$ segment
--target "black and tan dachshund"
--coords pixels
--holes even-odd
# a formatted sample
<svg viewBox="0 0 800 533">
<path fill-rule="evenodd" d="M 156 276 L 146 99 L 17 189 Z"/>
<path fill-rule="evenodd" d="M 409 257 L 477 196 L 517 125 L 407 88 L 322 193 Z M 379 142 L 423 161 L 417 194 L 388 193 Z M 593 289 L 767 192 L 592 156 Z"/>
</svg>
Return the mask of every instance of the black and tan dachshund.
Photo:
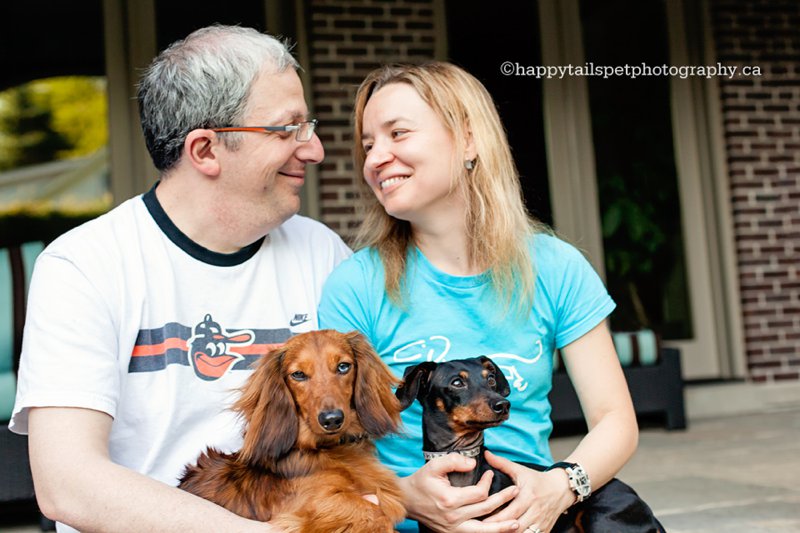
<svg viewBox="0 0 800 533">
<path fill-rule="evenodd" d="M 449 473 L 449 479 L 453 486 L 475 485 L 487 469 L 494 472 L 489 494 L 493 494 L 514 483 L 506 473 L 493 468 L 485 459 L 484 430 L 499 425 L 508 419 L 510 410 L 508 382 L 497 365 L 486 356 L 437 363 L 425 362 L 406 368 L 403 381 L 395 393 L 403 409 L 408 407 L 417 399 L 422 406 L 423 452 L 427 461 L 437 456 L 455 452 L 476 459 L 476 468 L 468 473 Z M 627 485 L 614 478 L 584 501 L 573 506 L 559 518 L 552 531 L 556 533 L 649 533 L 665 531 L 645 502 Z M 541 471 L 545 470 L 545 466 L 527 463 L 521 463 L 526 467 Z M 430 531 L 421 523 L 420 532 Z"/>
<path fill-rule="evenodd" d="M 453 452 L 477 459 L 476 468 L 471 472 L 450 474 L 450 481 L 453 486 L 467 486 L 476 484 L 486 470 L 495 470 L 490 493 L 495 493 L 514 483 L 504 472 L 493 469 L 484 458 L 484 429 L 499 425 L 508 419 L 510 403 L 506 398 L 510 391 L 508 382 L 496 365 L 488 357 L 472 358 L 443 363 L 425 362 L 406 369 L 403 384 L 395 391 L 403 410 L 411 405 L 415 399 L 419 400 L 423 408 L 423 452 L 428 460 L 433 457 Z"/>
</svg>

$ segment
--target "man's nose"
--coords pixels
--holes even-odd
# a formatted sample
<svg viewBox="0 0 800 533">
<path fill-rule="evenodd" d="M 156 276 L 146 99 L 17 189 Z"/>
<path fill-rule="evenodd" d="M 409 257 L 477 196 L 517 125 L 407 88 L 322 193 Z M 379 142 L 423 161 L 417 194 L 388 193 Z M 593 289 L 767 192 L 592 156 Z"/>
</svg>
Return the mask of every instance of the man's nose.
<svg viewBox="0 0 800 533">
<path fill-rule="evenodd" d="M 296 153 L 298 158 L 305 163 L 310 164 L 316 164 L 321 163 L 324 159 L 325 152 L 320 139 L 315 131 L 312 137 L 308 142 L 302 143 L 299 145 Z"/>
</svg>

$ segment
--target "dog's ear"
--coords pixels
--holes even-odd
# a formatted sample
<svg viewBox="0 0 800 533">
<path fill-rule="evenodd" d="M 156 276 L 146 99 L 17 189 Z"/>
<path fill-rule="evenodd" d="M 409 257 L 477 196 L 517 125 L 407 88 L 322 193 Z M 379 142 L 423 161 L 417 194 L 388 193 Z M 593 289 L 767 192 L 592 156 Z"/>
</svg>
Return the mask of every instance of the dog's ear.
<svg viewBox="0 0 800 533">
<path fill-rule="evenodd" d="M 480 356 L 478 359 L 484 367 L 489 369 L 495 374 L 496 388 L 497 391 L 501 396 L 506 397 L 510 394 L 510 387 L 508 382 L 501 369 L 489 358 L 485 356 Z"/>
<path fill-rule="evenodd" d="M 354 331 L 346 335 L 347 342 L 350 346 L 356 362 L 356 377 L 354 389 L 354 404 L 362 426 L 372 437 L 380 437 L 390 432 L 396 431 L 400 422 L 400 406 L 398 401 L 392 393 L 392 389 L 398 381 L 381 359 L 367 340 L 362 334 Z"/>
<path fill-rule="evenodd" d="M 400 402 L 401 409 L 406 409 L 418 398 L 423 390 L 422 385 L 427 382 L 428 376 L 436 367 L 438 363 L 430 362 L 424 362 L 406 368 L 404 374 L 403 381 L 396 391 L 396 395 Z"/>
<path fill-rule="evenodd" d="M 282 365 L 287 349 L 285 346 L 269 352 L 258 362 L 256 368 L 242 389 L 242 394 L 233 406 L 233 410 L 241 414 L 245 423 L 244 441 L 239 457 L 247 463 L 269 464 L 281 457 L 293 447 L 298 437 L 298 420 L 293 398 L 283 378 Z"/>
</svg>

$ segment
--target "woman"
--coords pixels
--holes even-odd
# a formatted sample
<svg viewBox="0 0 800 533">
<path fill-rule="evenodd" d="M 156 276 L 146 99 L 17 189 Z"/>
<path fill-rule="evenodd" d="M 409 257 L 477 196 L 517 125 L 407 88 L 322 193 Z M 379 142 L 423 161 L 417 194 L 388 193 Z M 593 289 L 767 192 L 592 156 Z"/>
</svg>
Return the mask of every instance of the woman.
<svg viewBox="0 0 800 533">
<path fill-rule="evenodd" d="M 334 271 L 325 287 L 319 311 L 320 327 L 362 331 L 397 375 L 402 376 L 405 367 L 426 360 L 442 361 L 487 354 L 501 367 L 511 383 L 511 416 L 506 423 L 485 433 L 491 464 L 509 474 L 516 485 L 487 498 L 489 475 L 473 487 L 451 488 L 446 472 L 471 469 L 474 460 L 453 454 L 422 464 L 421 409 L 417 403 L 403 413 L 405 433 L 378 443 L 381 460 L 399 472 L 410 517 L 441 531 L 558 531 L 568 519 L 557 521 L 588 489 L 598 494 L 579 505 L 586 506 L 610 491 L 635 500 L 652 525 L 639 530 L 654 532 L 657 521 L 631 490 L 616 480 L 604 491 L 596 492 L 612 479 L 636 450 L 638 433 L 631 401 L 605 320 L 615 306 L 596 273 L 576 249 L 551 235 L 543 225 L 529 218 L 522 201 L 518 177 L 500 119 L 489 93 L 473 76 L 450 64 L 434 63 L 421 66 L 388 66 L 370 73 L 357 92 L 355 107 L 355 160 L 373 201 L 359 236 L 360 251 Z M 576 465 L 568 469 L 556 468 L 545 473 L 518 463 L 554 464 L 547 442 L 552 428 L 547 396 L 551 386 L 554 349 L 559 349 L 581 401 L 590 431 L 565 461 Z M 488 519 L 478 520 L 507 501 L 511 503 Z M 412 531 L 413 523 L 407 521 L 399 529 Z"/>
</svg>

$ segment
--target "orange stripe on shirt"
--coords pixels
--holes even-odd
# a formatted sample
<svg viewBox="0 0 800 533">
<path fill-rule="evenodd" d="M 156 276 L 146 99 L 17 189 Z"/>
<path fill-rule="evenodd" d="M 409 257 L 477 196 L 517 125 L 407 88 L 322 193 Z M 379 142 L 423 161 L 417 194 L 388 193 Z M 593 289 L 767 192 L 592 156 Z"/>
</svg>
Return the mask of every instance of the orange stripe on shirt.
<svg viewBox="0 0 800 533">
<path fill-rule="evenodd" d="M 163 355 L 168 349 L 174 349 L 187 350 L 186 340 L 179 338 L 169 338 L 162 343 L 150 345 L 138 345 L 134 347 L 132 354 L 133 357 L 146 356 L 154 356 Z"/>
<path fill-rule="evenodd" d="M 171 349 L 188 350 L 187 344 L 185 339 L 177 338 L 171 338 L 162 343 L 151 345 L 139 345 L 135 346 L 132 353 L 132 357 L 138 357 L 157 356 L 164 355 L 167 350 Z M 274 343 L 272 344 L 257 344 L 246 346 L 232 346 L 229 351 L 243 355 L 260 355 L 268 352 L 283 345 L 283 343 Z"/>
</svg>

